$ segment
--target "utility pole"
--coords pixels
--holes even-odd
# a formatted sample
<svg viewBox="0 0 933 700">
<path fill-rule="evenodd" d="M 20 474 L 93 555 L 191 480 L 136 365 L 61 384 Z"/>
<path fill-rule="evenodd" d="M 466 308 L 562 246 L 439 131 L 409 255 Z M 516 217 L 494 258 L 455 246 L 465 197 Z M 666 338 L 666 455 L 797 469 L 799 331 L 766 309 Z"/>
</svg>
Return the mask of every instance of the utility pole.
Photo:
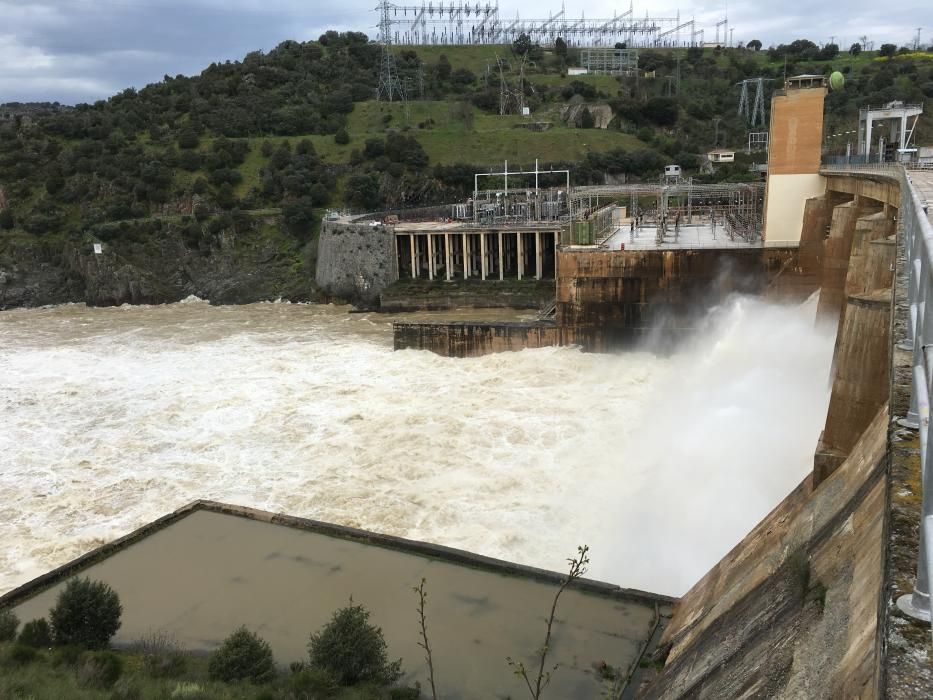
<svg viewBox="0 0 933 700">
<path fill-rule="evenodd" d="M 916 28 L 917 33 L 916 38 L 914 43 L 914 47 L 913 47 L 915 51 L 919 50 L 920 46 L 920 40 L 922 27 L 917 27 L 919 28 Z"/>
</svg>

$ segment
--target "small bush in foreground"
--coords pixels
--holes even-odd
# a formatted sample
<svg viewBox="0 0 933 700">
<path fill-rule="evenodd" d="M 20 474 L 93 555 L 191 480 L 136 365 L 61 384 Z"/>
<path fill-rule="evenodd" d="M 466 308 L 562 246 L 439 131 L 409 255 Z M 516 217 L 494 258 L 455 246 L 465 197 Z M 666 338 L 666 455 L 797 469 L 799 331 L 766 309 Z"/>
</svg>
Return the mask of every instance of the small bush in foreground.
<svg viewBox="0 0 933 700">
<path fill-rule="evenodd" d="M 383 685 L 393 684 L 401 675 L 401 660 L 388 662 L 386 645 L 381 628 L 368 623 L 370 612 L 358 605 L 351 605 L 335 612 L 331 620 L 319 633 L 310 635 L 309 650 L 311 666 L 330 673 L 341 686 L 348 686 L 367 681 Z"/>
<path fill-rule="evenodd" d="M 224 640 L 220 648 L 211 655 L 208 668 L 210 679 L 228 682 L 246 680 L 255 683 L 263 683 L 272 680 L 276 674 L 271 649 L 267 643 L 244 626 L 238 629 Z"/>
<path fill-rule="evenodd" d="M 191 682 L 181 682 L 173 690 L 170 697 L 173 699 L 195 700 L 199 700 L 206 697 L 205 691 L 199 684 Z"/>
<path fill-rule="evenodd" d="M 137 681 L 131 678 L 123 677 L 116 682 L 110 695 L 110 700 L 142 700 L 143 696 L 142 690 Z"/>
<path fill-rule="evenodd" d="M 30 664 L 37 658 L 38 654 L 37 650 L 32 647 L 19 644 L 15 644 L 8 650 L 5 661 L 11 665 L 16 666 L 24 666 Z"/>
<path fill-rule="evenodd" d="M 19 619 L 12 610 L 0 610 L 0 642 L 12 642 L 16 637 L 16 628 L 19 627 Z"/>
<path fill-rule="evenodd" d="M 51 630 L 49 625 L 45 618 L 40 618 L 26 623 L 19 635 L 18 642 L 24 645 L 36 648 L 45 648 L 51 646 L 52 642 L 51 635 Z"/>
<path fill-rule="evenodd" d="M 85 653 L 83 649 L 76 645 L 64 645 L 53 649 L 51 661 L 53 667 L 68 666 L 76 666 L 80 661 Z"/>
<path fill-rule="evenodd" d="M 13 641 L 16 636 L 16 632 L 19 625 L 19 620 L 15 614 L 10 610 L 4 610 L 0 612 L 0 642 Z"/>
<path fill-rule="evenodd" d="M 183 675 L 187 667 L 187 654 L 183 651 L 175 638 L 169 633 L 162 631 L 155 631 L 145 634 L 134 646 L 142 657 L 143 666 L 150 676 L 157 678 L 177 678 Z"/>
<path fill-rule="evenodd" d="M 120 619 L 122 608 L 117 594 L 106 583 L 77 578 L 69 581 L 50 613 L 50 617 L 54 641 L 58 644 L 75 644 L 91 649 L 105 649 L 120 626 Z"/>
<path fill-rule="evenodd" d="M 77 676 L 79 685 L 89 688 L 112 688 L 122 674 L 123 668 L 123 659 L 111 651 L 103 651 L 86 655 L 78 670 Z"/>
<path fill-rule="evenodd" d="M 295 672 L 288 680 L 288 688 L 294 696 L 300 698 L 309 697 L 313 698 L 322 697 L 328 697 L 334 694 L 339 690 L 339 686 L 335 679 L 328 673 L 320 669 L 311 669 L 307 668 Z"/>
</svg>

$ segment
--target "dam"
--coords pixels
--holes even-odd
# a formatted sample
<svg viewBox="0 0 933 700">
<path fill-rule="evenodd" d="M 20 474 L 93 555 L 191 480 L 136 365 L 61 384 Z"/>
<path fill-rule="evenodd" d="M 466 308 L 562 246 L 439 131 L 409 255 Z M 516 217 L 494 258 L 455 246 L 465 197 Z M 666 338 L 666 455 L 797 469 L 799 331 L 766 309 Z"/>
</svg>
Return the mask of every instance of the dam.
<svg viewBox="0 0 933 700">
<path fill-rule="evenodd" d="M 559 582 L 559 575 L 463 552 L 498 546 L 490 558 L 526 559 L 552 571 L 574 538 L 591 533 L 613 568 L 594 568 L 594 576 L 617 584 L 585 583 L 571 607 L 576 620 L 566 633 L 586 652 L 567 659 L 562 696 L 596 697 L 592 666 L 604 652 L 632 672 L 628 697 L 919 697 L 930 688 L 930 624 L 913 618 L 925 597 L 921 533 L 929 420 L 925 309 L 931 227 L 925 202 L 933 196 L 932 174 L 898 165 L 835 166 L 796 156 L 781 165 L 779 148 L 764 199 L 790 213 L 771 223 L 766 208 L 759 232 L 728 246 L 613 250 L 558 244 L 554 256 L 554 306 L 550 319 L 400 320 L 369 313 L 323 321 L 306 309 L 252 308 L 231 326 L 211 327 L 195 301 L 176 338 L 203 327 L 205 345 L 190 355 L 204 384 L 222 386 L 253 412 L 234 411 L 189 397 L 229 442 L 202 435 L 203 421 L 188 427 L 185 400 L 156 406 L 172 419 L 169 429 L 188 429 L 206 468 L 199 480 L 185 473 L 163 485 L 170 498 L 206 490 L 229 502 L 265 496 L 269 504 L 255 511 L 211 500 L 127 519 L 121 505 L 143 480 L 161 484 L 162 474 L 111 475 L 124 498 L 94 500 L 96 516 L 114 519 L 114 534 L 141 527 L 108 545 L 76 537 L 67 554 L 45 552 L 38 536 L 30 553 L 39 559 L 30 574 L 58 566 L 0 597 L 0 604 L 32 617 L 43 612 L 57 587 L 86 571 L 111 581 L 129 595 L 130 635 L 144 628 L 158 573 L 132 573 L 153 551 L 163 551 L 162 570 L 178 566 L 189 584 L 159 602 L 160 612 L 184 638 L 215 646 L 230 610 L 207 605 L 219 588 L 244 601 L 257 591 L 273 591 L 248 621 L 273 633 L 281 659 L 300 653 L 288 603 L 303 594 L 288 581 L 313 581 L 372 556 L 391 594 L 377 604 L 398 645 L 406 622 L 392 616 L 413 576 L 434 570 L 453 626 L 520 600 L 547 600 L 537 585 Z M 345 252 L 359 245 L 356 268 L 338 270 L 349 286 L 370 295 L 377 280 L 366 264 L 398 279 L 407 242 L 412 271 L 441 283 L 456 270 L 456 233 L 444 241 L 385 223 L 337 222 L 329 235 L 350 245 L 324 253 L 321 265 L 335 273 Z M 268 373 L 295 361 L 277 350 L 283 332 L 274 317 L 308 313 L 304 330 L 291 335 L 303 363 L 319 351 L 307 342 L 307 327 L 350 350 L 310 373 L 290 372 L 269 396 Z M 512 255 L 498 256 L 498 232 L 461 242 L 460 271 L 481 284 L 503 282 Z M 672 355 L 585 353 L 627 346 L 666 319 L 685 336 Z M 299 445 L 274 443 L 275 460 L 238 455 L 236 418 L 260 436 L 288 427 Z M 485 618 L 510 630 L 507 645 L 498 647 L 476 629 L 484 665 L 535 639 L 506 612 Z M 515 237 L 514 273 L 542 272 L 550 240 L 526 231 Z M 114 354 L 96 331 L 94 311 L 73 324 L 67 309 L 42 312 L 60 316 L 60 333 L 76 333 L 85 349 Z M 128 366 L 111 382 L 129 381 L 140 364 L 138 340 L 162 333 L 139 324 L 124 327 Z M 216 577 L 202 576 L 198 563 L 215 548 L 239 545 L 251 566 L 207 567 Z M 71 381 L 54 388 L 76 415 L 85 410 L 94 387 Z M 287 457 L 296 452 L 325 456 L 338 443 L 347 451 L 311 476 Z M 824 88 L 810 76 L 783 96 L 810 109 Z M 6 336 L 26 347 L 58 347 L 57 339 L 35 338 L 14 316 Z M 11 490 L 36 473 L 58 478 L 45 464 L 35 463 L 6 483 Z M 351 398 L 320 411 L 295 397 L 321 399 L 332 391 Z M 716 307 L 698 322 L 693 302 L 700 295 Z M 344 527 L 285 514 L 311 510 Z M 336 328 L 356 323 L 361 342 L 349 342 Z M 63 481 L 81 483 L 82 462 L 75 459 Z M 231 478 L 216 484 L 216 463 L 234 464 Z M 466 575 L 485 595 L 471 596 L 457 585 Z M 449 539 L 457 549 L 434 548 L 418 540 Z M 164 435 L 159 459 L 177 468 Z M 255 353 L 245 360 L 229 349 L 247 342 Z M 158 434 L 140 440 L 131 424 L 121 436 L 150 445 Z M 301 612 L 304 626 L 323 614 L 317 608 Z M 504 356 L 495 351 L 532 348 L 534 332 L 540 348 Z M 381 417 L 369 407 L 374 393 L 386 409 Z M 178 358 L 168 349 L 160 367 L 176 366 Z M 25 361 L 14 352 L 2 358 L 12 368 Z M 8 397 L 28 408 L 28 390 Z M 82 423 L 92 439 L 105 424 Z M 17 436 L 29 435 L 29 419 L 16 426 Z M 42 376 L 41 366 L 10 376 Z M 511 608 L 527 621 L 534 607 Z M 379 333 L 400 351 L 372 341 Z M 534 239 L 533 256 L 516 254 Z M 284 405 L 269 421 L 264 409 Z M 58 502 L 50 513 L 71 512 Z"/>
</svg>

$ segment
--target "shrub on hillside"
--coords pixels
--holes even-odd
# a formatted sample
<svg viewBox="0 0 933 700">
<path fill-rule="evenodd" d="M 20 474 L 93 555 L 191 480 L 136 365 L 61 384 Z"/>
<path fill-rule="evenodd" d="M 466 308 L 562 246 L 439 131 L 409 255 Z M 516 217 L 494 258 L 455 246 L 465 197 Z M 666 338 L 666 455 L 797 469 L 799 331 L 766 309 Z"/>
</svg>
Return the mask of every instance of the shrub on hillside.
<svg viewBox="0 0 933 700">
<path fill-rule="evenodd" d="M 383 686 L 396 681 L 401 675 L 401 659 L 390 663 L 387 656 L 387 648 L 381 628 L 369 623 L 370 612 L 358 605 L 351 605 L 335 612 L 331 620 L 319 633 L 311 635 L 308 647 L 311 666 L 329 673 L 342 685 L 347 686 L 363 682 L 373 682 Z"/>
<path fill-rule="evenodd" d="M 276 676 L 272 653 L 268 643 L 243 626 L 226 638 L 220 648 L 215 651 L 210 658 L 208 670 L 211 679 L 227 682 L 245 680 L 255 683 L 263 683 L 271 680 Z"/>
<path fill-rule="evenodd" d="M 84 578 L 71 579 L 59 596 L 55 606 L 50 612 L 50 617 L 54 642 L 61 645 L 74 644 L 90 649 L 105 649 L 121 624 L 122 607 L 115 591 L 105 583 Z"/>
<path fill-rule="evenodd" d="M 43 648 L 51 646 L 52 642 L 51 633 L 51 629 L 45 618 L 39 618 L 26 623 L 20 633 L 18 640 L 20 644 L 37 648 Z"/>
<path fill-rule="evenodd" d="M 4 610 L 0 612 L 0 642 L 11 641 L 15 639 L 19 621 L 18 617 L 10 610 Z"/>
</svg>

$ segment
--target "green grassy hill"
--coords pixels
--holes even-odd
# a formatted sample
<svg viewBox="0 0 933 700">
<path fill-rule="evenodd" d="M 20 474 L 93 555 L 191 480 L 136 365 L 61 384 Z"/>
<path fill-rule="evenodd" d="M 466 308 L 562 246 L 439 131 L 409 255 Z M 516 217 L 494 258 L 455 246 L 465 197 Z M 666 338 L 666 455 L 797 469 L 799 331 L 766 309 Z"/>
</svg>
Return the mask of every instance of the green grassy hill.
<svg viewBox="0 0 933 700">
<path fill-rule="evenodd" d="M 826 133 L 855 129 L 858 107 L 898 99 L 930 102 L 933 91 L 933 53 L 904 51 L 884 58 L 874 53 L 838 53 L 803 40 L 768 50 L 640 50 L 638 76 L 567 76 L 567 68 L 579 62 L 574 49 L 563 55 L 532 46 L 524 66 L 510 46 L 399 47 L 395 51 L 398 75 L 412 99 L 406 104 L 375 101 L 381 49 L 361 34 L 327 32 L 318 42 L 284 42 L 270 53 L 254 52 L 238 62 L 212 64 L 198 76 L 173 78 L 90 105 L 64 110 L 48 106 L 0 124 L 0 253 L 10 241 L 31 237 L 65 240 L 96 236 L 107 223 L 160 220 L 183 226 L 193 242 L 197 231 L 221 230 L 243 212 L 280 216 L 280 226 L 301 244 L 312 236 L 316 220 L 327 206 L 367 210 L 451 202 L 469 195 L 473 171 L 508 160 L 510 165 L 557 164 L 573 169 L 576 184 L 600 182 L 607 174 L 654 179 L 664 163 L 678 162 L 689 172 L 697 167 L 700 155 L 716 145 L 743 149 L 749 128 L 737 113 L 740 80 L 767 77 L 769 94 L 786 74 L 844 72 L 847 87 L 827 98 Z M 531 116 L 499 115 L 501 76 L 515 97 L 520 86 Z M 746 179 L 746 162 L 765 158 L 759 153 L 717 173 L 717 178 Z M 607 129 L 590 128 L 590 107 L 612 115 Z M 918 141 L 933 142 L 929 116 L 918 128 Z M 545 123 L 546 130 L 527 129 L 528 122 Z"/>
</svg>

